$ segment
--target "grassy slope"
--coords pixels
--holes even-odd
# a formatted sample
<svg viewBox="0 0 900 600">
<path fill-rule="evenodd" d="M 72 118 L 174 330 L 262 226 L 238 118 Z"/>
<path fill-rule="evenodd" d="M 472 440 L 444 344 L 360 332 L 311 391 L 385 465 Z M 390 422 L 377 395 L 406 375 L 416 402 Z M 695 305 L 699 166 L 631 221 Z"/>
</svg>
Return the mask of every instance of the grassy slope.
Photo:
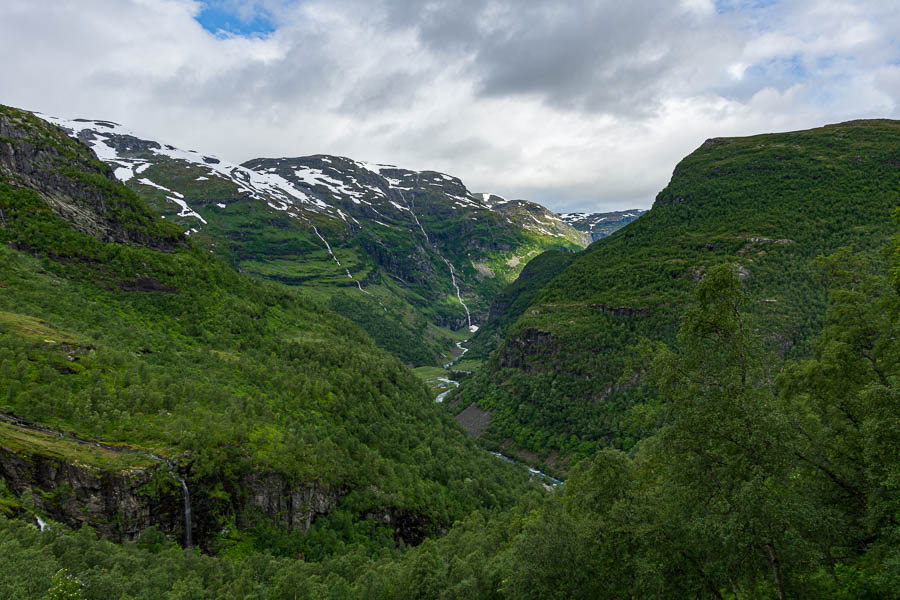
<svg viewBox="0 0 900 600">
<path fill-rule="evenodd" d="M 756 311 L 776 350 L 795 356 L 807 354 L 809 338 L 821 328 L 826 296 L 811 260 L 845 245 L 869 252 L 884 244 L 891 232 L 890 215 L 900 193 L 900 123 L 889 121 L 859 121 L 799 132 L 709 141 L 678 164 L 670 184 L 659 194 L 653 209 L 630 226 L 590 246 L 565 271 L 544 287 L 515 324 L 481 376 L 464 390 L 463 403 L 473 400 L 494 411 L 494 426 L 489 435 L 496 443 L 510 436 L 521 446 L 544 453 L 554 448 L 578 455 L 591 453 L 595 447 L 610 444 L 630 445 L 636 432 L 622 427 L 630 406 L 645 396 L 641 386 L 617 385 L 630 350 L 640 336 L 671 341 L 679 317 L 690 300 L 695 280 L 711 265 L 731 260 L 746 268 L 748 291 L 760 300 Z"/>
</svg>

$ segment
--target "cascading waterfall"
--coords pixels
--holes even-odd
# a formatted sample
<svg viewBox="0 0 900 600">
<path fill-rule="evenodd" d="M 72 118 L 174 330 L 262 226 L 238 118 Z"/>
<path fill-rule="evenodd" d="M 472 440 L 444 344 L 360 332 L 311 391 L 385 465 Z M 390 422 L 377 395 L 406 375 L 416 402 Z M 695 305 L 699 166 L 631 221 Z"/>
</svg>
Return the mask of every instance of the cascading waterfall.
<svg viewBox="0 0 900 600">
<path fill-rule="evenodd" d="M 337 264 L 338 266 L 342 266 L 340 262 L 337 258 L 333 252 L 331 247 L 322 235 L 320 234 L 315 226 L 313 226 L 313 231 L 325 245 L 328 252 Z M 349 270 L 348 273 L 349 276 Z"/>
<path fill-rule="evenodd" d="M 319 232 L 315 226 L 312 226 L 314 232 L 317 236 L 325 245 L 328 252 L 338 266 L 343 266 L 332 250 L 331 246 Z M 357 284 L 359 290 L 363 293 L 371 296 L 372 294 L 364 289 L 358 279 L 354 278 L 349 269 L 345 267 L 345 272 L 349 278 Z M 382 308 L 387 311 L 386 307 L 382 306 Z"/>
<path fill-rule="evenodd" d="M 447 265 L 450 271 L 451 276 L 451 280 L 456 292 L 459 301 L 465 310 L 467 318 L 467 326 L 471 333 L 478 329 L 472 325 L 470 312 L 467 306 L 462 299 L 459 286 L 458 285 L 455 276 L 455 270 L 451 263 L 444 257 L 438 253 L 441 258 Z"/>
<path fill-rule="evenodd" d="M 192 537 L 192 515 L 189 490 L 185 479 L 180 476 L 172 462 L 155 454 L 150 453 L 146 455 L 154 460 L 165 463 L 168 467 L 173 477 L 179 481 L 181 486 L 183 499 L 184 527 L 184 549 L 193 546 Z"/>
<path fill-rule="evenodd" d="M 476 332 L 478 327 L 472 325 L 470 312 L 467 306 L 461 297 L 461 293 L 455 275 L 455 270 L 450 261 L 443 256 L 434 244 L 432 244 L 424 228 L 421 224 L 412 208 L 411 204 L 408 202 L 403 194 L 402 190 L 398 190 L 402 199 L 406 205 L 415 222 L 419 227 L 426 241 L 445 263 L 450 271 L 452 283 L 459 301 L 466 313 L 467 321 L 467 326 L 470 332 Z M 418 176 L 417 178 L 417 186 L 418 184 Z"/>
<path fill-rule="evenodd" d="M 94 440 L 84 440 L 59 430 L 52 429 L 26 422 L 12 415 L 0 413 L 0 421 L 12 423 L 17 426 L 58 436 L 79 444 L 89 445 L 117 452 L 129 452 L 145 456 L 153 460 L 167 465 L 171 473 L 180 483 L 182 491 L 185 527 L 185 547 L 193 546 L 192 537 L 192 523 L 190 497 L 189 491 L 186 481 L 178 474 L 174 464 L 170 461 L 158 455 L 141 450 L 101 443 Z M 49 527 L 38 514 L 34 514 L 36 521 L 41 531 L 49 530 Z"/>
<path fill-rule="evenodd" d="M 185 480 L 179 476 L 175 475 L 181 484 L 183 496 L 184 520 L 185 540 L 184 547 L 188 548 L 192 546 L 192 520 L 190 500 L 189 490 Z"/>
</svg>

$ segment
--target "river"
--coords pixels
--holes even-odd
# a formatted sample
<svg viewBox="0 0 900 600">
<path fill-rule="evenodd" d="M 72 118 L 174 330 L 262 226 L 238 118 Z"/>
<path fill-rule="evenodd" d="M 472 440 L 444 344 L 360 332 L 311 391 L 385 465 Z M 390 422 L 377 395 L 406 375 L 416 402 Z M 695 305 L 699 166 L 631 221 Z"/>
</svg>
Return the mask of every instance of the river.
<svg viewBox="0 0 900 600">
<path fill-rule="evenodd" d="M 506 456 L 498 452 L 490 451 L 490 454 L 508 463 L 525 466 L 531 475 L 538 477 L 549 483 L 553 487 L 564 485 L 564 482 L 548 475 L 522 462 Z M 459 387 L 459 382 L 445 378 L 438 378 L 437 380 L 448 384 L 452 384 L 454 387 L 440 393 L 435 399 L 435 403 L 442 403 L 445 397 L 455 389 Z M 460 354 L 450 362 L 444 365 L 444 369 L 449 369 L 455 364 L 460 361 L 469 348 L 462 347 L 462 343 L 469 340 L 465 340 L 456 343 L 457 347 L 461 350 Z"/>
</svg>

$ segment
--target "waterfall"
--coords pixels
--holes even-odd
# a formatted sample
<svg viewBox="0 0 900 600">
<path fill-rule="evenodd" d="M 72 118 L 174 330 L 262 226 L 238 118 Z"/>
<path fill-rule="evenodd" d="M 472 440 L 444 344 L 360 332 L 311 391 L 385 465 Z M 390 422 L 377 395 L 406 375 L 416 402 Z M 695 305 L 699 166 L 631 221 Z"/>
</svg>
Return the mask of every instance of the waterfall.
<svg viewBox="0 0 900 600">
<path fill-rule="evenodd" d="M 188 487 L 185 480 L 176 474 L 176 477 L 181 483 L 183 497 L 184 515 L 184 547 L 188 548 L 192 546 L 192 524 L 190 499 Z"/>
<path fill-rule="evenodd" d="M 465 310 L 467 319 L 467 325 L 470 332 L 476 332 L 478 327 L 472 325 L 470 312 L 467 306 L 461 297 L 461 293 L 455 275 L 455 270 L 451 263 L 440 252 L 435 245 L 431 243 L 429 237 L 418 219 L 409 202 L 405 198 L 402 191 L 398 190 L 401 198 L 406 205 L 415 222 L 419 227 L 426 241 L 434 250 L 445 263 L 448 267 L 451 275 L 452 284 L 455 289 L 458 300 Z M 417 178 L 417 186 L 418 184 L 418 176 Z"/>
<path fill-rule="evenodd" d="M 320 233 L 314 225 L 313 230 L 315 234 L 325 245 L 328 252 L 331 256 L 338 266 L 343 266 L 334 253 L 331 247 L 325 238 Z M 348 268 L 345 267 L 345 271 L 348 277 L 357 284 L 359 290 L 363 293 L 371 296 L 372 294 L 364 289 L 363 288 L 360 281 L 355 278 L 351 273 Z M 387 310 L 379 300 L 379 303 L 386 312 Z"/>
<path fill-rule="evenodd" d="M 185 479 L 180 476 L 172 462 L 153 453 L 148 453 L 147 456 L 159 462 L 163 462 L 168 466 L 172 476 L 180 482 L 183 500 L 184 526 L 184 548 L 188 548 L 193 545 L 192 538 L 192 520 L 190 499 L 189 490 Z"/>
<path fill-rule="evenodd" d="M 448 260 L 438 253 L 441 258 L 447 265 L 450 271 L 451 276 L 451 280 L 456 292 L 459 301 L 465 310 L 467 318 L 467 325 L 470 332 L 476 331 L 477 327 L 473 328 L 469 309 L 462 299 L 459 286 L 458 285 L 455 276 L 455 271 L 452 265 Z"/>
<path fill-rule="evenodd" d="M 338 266 L 342 265 L 333 252 L 331 247 L 322 235 L 320 234 L 315 226 L 313 226 L 313 230 L 316 235 L 325 245 L 328 252 L 337 264 Z M 348 273 L 349 276 L 349 270 Z"/>
<path fill-rule="evenodd" d="M 160 463 L 165 463 L 168 467 L 172 476 L 180 482 L 183 499 L 185 530 L 185 540 L 184 547 L 189 547 L 193 545 L 192 538 L 192 523 L 190 499 L 188 487 L 186 481 L 178 474 L 174 464 L 170 461 L 156 454 L 139 449 L 98 442 L 94 440 L 86 440 L 60 430 L 51 429 L 23 421 L 11 415 L 0 413 L 0 421 L 12 423 L 17 426 L 53 435 L 76 443 L 105 449 L 116 452 L 128 452 L 142 455 Z M 34 514 L 37 524 L 42 532 L 51 529 L 39 515 Z"/>
</svg>

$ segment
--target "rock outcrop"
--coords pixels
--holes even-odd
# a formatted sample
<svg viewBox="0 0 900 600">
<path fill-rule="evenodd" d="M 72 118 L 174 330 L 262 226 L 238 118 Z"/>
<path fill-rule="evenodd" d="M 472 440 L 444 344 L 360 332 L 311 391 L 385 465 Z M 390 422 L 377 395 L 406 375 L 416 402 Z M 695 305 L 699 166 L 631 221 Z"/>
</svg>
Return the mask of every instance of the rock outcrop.
<svg viewBox="0 0 900 600">
<path fill-rule="evenodd" d="M 243 512 L 248 515 L 258 512 L 268 519 L 290 529 L 308 529 L 318 516 L 327 514 L 335 507 L 342 496 L 342 491 L 316 484 L 304 485 L 291 485 L 282 477 L 276 474 L 254 474 L 245 480 L 246 506 Z"/>
<path fill-rule="evenodd" d="M 180 514 L 180 495 L 169 497 L 165 495 L 152 499 L 140 490 L 153 480 L 154 468 L 133 470 L 126 472 L 107 471 L 86 465 L 66 462 L 57 458 L 34 455 L 23 456 L 0 446 L 0 477 L 11 491 L 19 496 L 30 493 L 36 511 L 73 528 L 86 524 L 94 528 L 101 536 L 119 541 L 133 540 L 153 524 L 167 533 L 181 535 L 183 527 Z"/>
<path fill-rule="evenodd" d="M 105 241 L 147 246 L 167 250 L 186 245 L 185 239 L 168 227 L 162 227 L 157 218 L 125 188 L 117 182 L 110 167 L 99 161 L 88 146 L 71 138 L 61 129 L 38 118 L 27 112 L 0 106 L 0 182 L 37 191 L 53 213 L 67 221 L 73 229 Z"/>
</svg>

